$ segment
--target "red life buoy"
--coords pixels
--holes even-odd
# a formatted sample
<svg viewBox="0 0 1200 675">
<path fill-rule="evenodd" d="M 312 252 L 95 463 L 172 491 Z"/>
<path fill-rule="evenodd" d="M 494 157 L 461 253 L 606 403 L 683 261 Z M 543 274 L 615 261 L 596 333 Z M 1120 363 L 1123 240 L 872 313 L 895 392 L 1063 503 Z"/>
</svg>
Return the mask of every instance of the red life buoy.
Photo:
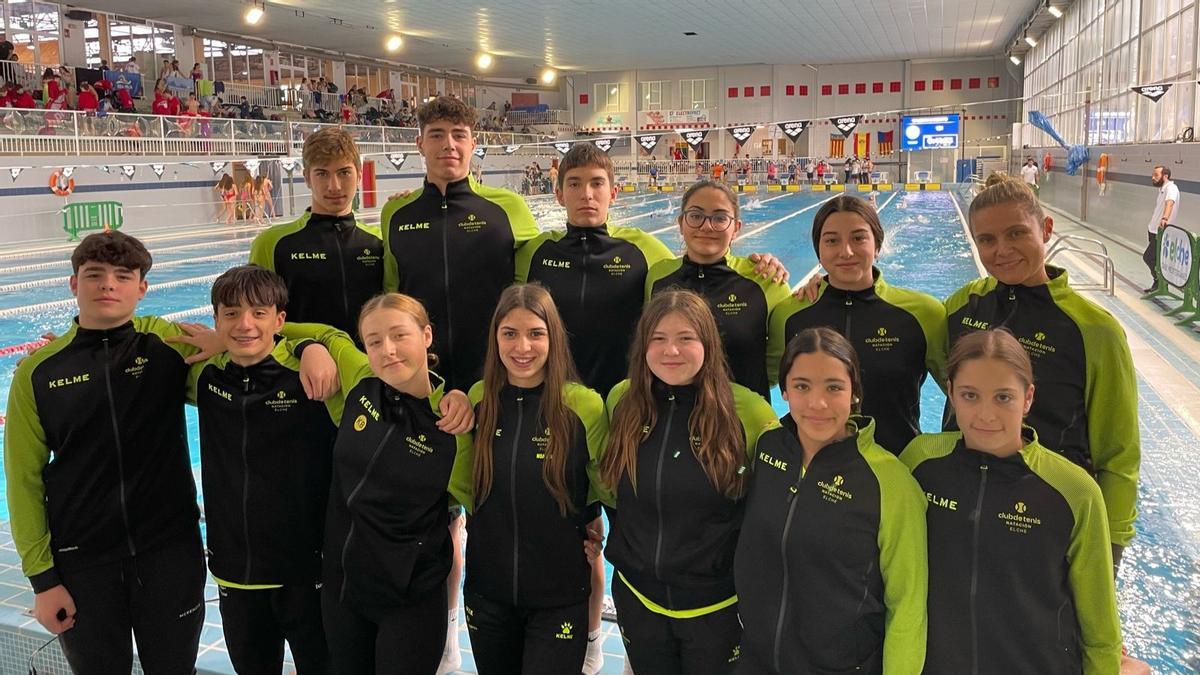
<svg viewBox="0 0 1200 675">
<path fill-rule="evenodd" d="M 49 184 L 50 189 L 58 196 L 69 196 L 75 188 L 75 182 L 73 178 L 65 178 L 60 170 L 56 170 L 50 175 Z"/>
<path fill-rule="evenodd" d="M 1103 153 L 1099 156 L 1098 165 L 1095 177 L 1098 185 L 1103 186 L 1106 181 L 1106 176 L 1109 164 L 1109 156 L 1107 153 Z"/>
<path fill-rule="evenodd" d="M 1050 173 L 1052 166 L 1052 158 L 1051 154 L 1047 152 L 1043 158 L 1043 173 Z"/>
</svg>

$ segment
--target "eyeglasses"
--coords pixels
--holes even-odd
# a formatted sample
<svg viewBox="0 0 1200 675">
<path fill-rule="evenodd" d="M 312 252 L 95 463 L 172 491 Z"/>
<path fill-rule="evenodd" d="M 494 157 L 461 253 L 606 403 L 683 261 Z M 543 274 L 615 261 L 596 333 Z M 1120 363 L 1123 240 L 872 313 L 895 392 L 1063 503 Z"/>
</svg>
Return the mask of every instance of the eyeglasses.
<svg viewBox="0 0 1200 675">
<path fill-rule="evenodd" d="M 726 213 L 719 213 L 708 215 L 701 211 L 693 210 L 684 213 L 684 222 L 690 227 L 694 229 L 699 229 L 704 226 L 706 221 L 710 223 L 713 230 L 718 231 L 723 231 L 729 228 L 735 219 Z"/>
</svg>

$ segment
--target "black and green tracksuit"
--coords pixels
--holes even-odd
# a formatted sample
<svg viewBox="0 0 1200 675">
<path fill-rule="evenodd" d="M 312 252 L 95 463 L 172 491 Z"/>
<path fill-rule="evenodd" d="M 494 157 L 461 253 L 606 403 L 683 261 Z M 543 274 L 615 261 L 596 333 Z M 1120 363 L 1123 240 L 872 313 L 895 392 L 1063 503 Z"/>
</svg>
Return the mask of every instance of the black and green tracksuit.
<svg viewBox="0 0 1200 675">
<path fill-rule="evenodd" d="M 926 674 L 1083 673 L 1087 675 L 1114 674 L 1119 671 L 1122 651 L 1105 506 L 1101 491 L 1086 472 L 1033 439 L 1014 455 L 1004 458 L 966 448 L 961 432 L 919 435 L 899 457 L 912 471 L 928 499 L 929 571 L 929 634 Z"/>
<path fill-rule="evenodd" d="M 565 230 L 546 231 L 520 247 L 516 256 L 516 277 L 518 282 L 539 282 L 551 292 L 570 337 L 571 352 L 582 382 L 596 391 L 607 392 L 628 373 L 628 349 L 643 307 L 645 283 L 649 269 L 658 262 L 671 259 L 674 255 L 658 239 L 640 229 L 603 224 L 596 227 L 581 227 L 568 224 Z"/>
<path fill-rule="evenodd" d="M 646 672 L 676 672 L 681 663 L 687 672 L 730 672 L 736 659 L 741 630 L 736 621 L 737 596 L 734 588 L 733 559 L 743 521 L 744 499 L 732 500 L 713 487 L 693 449 L 705 440 L 693 438 L 690 429 L 697 393 L 695 386 L 669 386 L 654 377 L 652 393 L 657 419 L 645 432 L 637 454 L 637 490 L 626 474 L 615 488 L 609 515 L 611 530 L 604 553 L 617 572 L 612 584 L 627 653 L 635 670 Z M 732 383 L 736 420 L 745 433 L 748 462 L 762 433 L 778 425 L 770 405 L 744 386 Z M 630 386 L 627 379 L 612 389 L 607 402 L 611 420 Z"/>
<path fill-rule="evenodd" d="M 240 366 L 225 352 L 191 368 L 187 395 L 198 409 L 209 568 L 220 589 L 220 606 L 226 645 L 235 668 L 249 673 L 281 669 L 284 639 L 288 640 L 298 668 L 322 673 L 330 667 L 320 610 L 321 560 L 333 445 L 342 406 L 340 393 L 324 403 L 307 398 L 299 377 L 300 359 L 293 355 L 296 344 L 279 339 L 271 353 L 256 365 Z"/>
<path fill-rule="evenodd" d="M 327 637 L 338 672 L 359 672 L 374 666 L 376 654 L 399 658 L 416 670 L 427 662 L 431 673 L 439 662 L 446 630 L 446 578 L 451 568 L 452 550 L 448 527 L 450 498 L 470 508 L 469 486 L 451 478 L 456 463 L 470 463 L 471 434 L 451 435 L 436 428 L 443 391 L 442 378 L 430 372 L 431 395 L 422 399 L 396 390 L 373 375 L 364 356 L 343 338 L 330 351 L 338 365 L 345 401 L 334 449 L 332 474 L 324 540 L 322 604 Z"/>
<path fill-rule="evenodd" d="M 465 595 L 468 628 L 479 673 L 570 672 L 581 669 L 586 651 L 588 601 L 591 591 L 591 567 L 582 550 L 587 526 L 595 514 L 588 506 L 600 497 L 597 462 L 607 438 L 608 422 L 602 397 L 580 384 L 567 382 L 561 398 L 575 419 L 565 461 L 565 483 L 572 509 L 564 516 L 543 481 L 543 463 L 549 440 L 542 412 L 544 385 L 528 389 L 505 385 L 498 394 L 499 407 L 492 438 L 492 479 L 489 494 L 482 503 L 472 494 L 475 505 L 468 519 Z M 472 465 L 462 463 L 455 468 L 467 472 L 456 481 L 474 487 Z M 471 389 L 470 398 L 477 407 L 487 394 L 482 381 Z"/>
<path fill-rule="evenodd" d="M 383 289 L 383 245 L 378 227 L 358 222 L 353 214 L 341 216 L 317 214 L 307 210 L 297 221 L 273 226 L 259 234 L 252 243 L 249 262 L 274 271 L 284 279 L 288 292 L 287 318 L 291 321 L 327 324 L 356 337 L 359 311 L 364 303 Z"/>
<path fill-rule="evenodd" d="M 847 337 L 857 351 L 863 388 L 861 413 L 874 419 L 876 424 L 875 441 L 896 455 L 919 433 L 921 388 L 929 372 L 940 385 L 944 383 L 946 327 L 944 306 L 932 296 L 887 284 L 876 269 L 874 286 L 858 291 L 846 291 L 829 286 L 827 277 L 820 285 L 816 302 L 790 297 L 778 306 L 772 315 L 768 345 L 767 369 L 772 383 L 777 383 L 781 359 L 788 341 L 804 329 L 826 326 Z"/>
<path fill-rule="evenodd" d="M 713 264 L 697 264 L 685 256 L 661 262 L 651 268 L 646 283 L 645 296 L 647 300 L 654 294 L 673 287 L 694 291 L 708 302 L 720 331 L 733 380 L 769 400 L 770 390 L 767 368 L 769 315 L 790 295 L 788 286 L 754 275 L 755 264 L 746 258 L 726 253 L 724 260 Z"/>
<path fill-rule="evenodd" d="M 1005 327 L 1022 343 L 1032 360 L 1037 394 L 1025 422 L 1034 428 L 1043 443 L 1094 474 L 1104 496 L 1112 543 L 1123 548 L 1134 534 L 1140 449 L 1135 371 L 1124 330 L 1110 314 L 1069 287 L 1067 271 L 1047 265 L 1050 283 L 1033 287 L 1005 285 L 992 276 L 972 281 L 945 300 L 950 345 L 970 331 Z M 947 416 L 947 425 L 952 427 L 953 417 Z"/>
<path fill-rule="evenodd" d="M 61 638 L 73 668 L 86 673 L 131 656 L 128 640 L 132 621 L 147 669 L 194 664 L 202 618 L 203 563 L 195 485 L 191 471 L 183 409 L 188 368 L 183 359 L 195 353 L 195 348 L 167 344 L 163 339 L 184 334 L 180 328 L 157 317 L 136 317 L 119 327 L 103 330 L 81 328 L 75 321 L 66 333 L 19 363 L 9 392 L 4 459 L 12 536 L 25 573 L 36 593 L 64 584 L 80 608 L 78 624 Z M 124 581 L 139 562 L 146 565 L 162 551 L 171 551 L 171 573 L 147 575 L 135 589 Z M 101 632 L 115 626 L 124 643 L 113 643 Z M 161 603 L 168 616 L 152 620 L 152 625 L 137 623 L 155 615 Z M 166 660 L 155 663 L 157 652 Z"/>
<path fill-rule="evenodd" d="M 919 674 L 924 660 L 926 635 L 927 551 L 924 495 L 904 465 L 873 439 L 874 422 L 868 418 L 851 419 L 852 435 L 821 448 L 806 466 L 794 419 L 785 415 L 779 427 L 759 437 L 735 564 L 735 579 L 744 629 L 738 673 L 784 675 L 842 672 Z"/>
<path fill-rule="evenodd" d="M 437 355 L 449 389 L 467 389 L 479 378 L 489 337 L 487 328 L 501 291 L 514 281 L 514 250 L 538 234 L 538 228 L 524 199 L 509 190 L 481 185 L 469 177 L 448 184 L 444 194 L 430 182 L 405 197 L 387 202 L 381 214 L 381 229 L 384 248 L 384 290 L 412 295 L 424 304 L 433 326 L 434 344 L 431 351 Z"/>
</svg>

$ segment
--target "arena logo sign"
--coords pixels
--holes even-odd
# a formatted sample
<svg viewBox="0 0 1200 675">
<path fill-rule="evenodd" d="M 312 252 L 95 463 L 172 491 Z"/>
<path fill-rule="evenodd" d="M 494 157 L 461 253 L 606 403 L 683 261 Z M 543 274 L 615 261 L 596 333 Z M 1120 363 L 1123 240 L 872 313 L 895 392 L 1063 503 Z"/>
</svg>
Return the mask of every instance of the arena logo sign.
<svg viewBox="0 0 1200 675">
<path fill-rule="evenodd" d="M 729 127 L 728 132 L 739 145 L 743 144 L 751 137 L 754 132 L 755 126 L 745 126 Z"/>
<path fill-rule="evenodd" d="M 613 139 L 609 138 L 601 138 L 593 141 L 594 145 L 599 149 L 606 153 L 610 151 L 613 145 Z"/>
<path fill-rule="evenodd" d="M 485 146 L 477 146 L 473 152 L 474 155 L 482 160 L 486 156 L 488 148 Z"/>
<path fill-rule="evenodd" d="M 707 136 L 708 132 L 707 130 L 684 130 L 679 132 L 685 142 L 694 149 L 698 148 L 704 141 Z"/>
<path fill-rule="evenodd" d="M 1172 85 L 1170 84 L 1161 84 L 1159 85 L 1151 85 L 1131 87 L 1131 90 L 1155 102 L 1157 102 L 1168 92 Z"/>
<path fill-rule="evenodd" d="M 571 149 L 573 143 L 569 142 L 558 142 L 554 144 L 555 149 L 561 154 L 564 155 Z"/>
<path fill-rule="evenodd" d="M 646 135 L 637 136 L 637 141 L 642 148 L 648 152 L 652 151 L 658 142 L 659 136 L 654 134 L 650 134 Z"/>
<path fill-rule="evenodd" d="M 405 162 L 407 157 L 407 153 L 391 153 L 387 155 L 388 162 L 397 170 L 399 170 Z"/>
<path fill-rule="evenodd" d="M 781 130 L 790 140 L 795 141 L 802 135 L 809 125 L 809 121 L 790 121 L 777 124 Z"/>
<path fill-rule="evenodd" d="M 843 134 L 843 136 L 848 138 L 861 121 L 862 115 L 856 115 L 854 116 L 849 116 L 830 118 L 830 122 Z"/>
<path fill-rule="evenodd" d="M 522 147 L 520 144 L 515 144 L 511 145 L 507 145 L 503 148 L 506 155 L 510 155 L 512 154 Z"/>
</svg>

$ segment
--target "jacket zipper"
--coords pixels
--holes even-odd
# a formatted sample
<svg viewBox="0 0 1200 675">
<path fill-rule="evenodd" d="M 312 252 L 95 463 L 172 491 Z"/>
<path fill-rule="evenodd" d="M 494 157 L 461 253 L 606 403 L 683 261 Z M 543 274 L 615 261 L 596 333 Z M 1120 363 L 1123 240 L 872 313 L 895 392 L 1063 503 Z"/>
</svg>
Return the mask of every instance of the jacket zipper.
<svg viewBox="0 0 1200 675">
<path fill-rule="evenodd" d="M 340 236 L 340 230 L 335 227 L 335 237 L 334 248 L 336 252 L 341 279 L 341 286 L 343 305 L 343 313 L 347 320 L 346 326 L 355 324 L 355 317 L 350 316 L 348 296 L 347 279 L 342 248 L 342 241 Z"/>
<path fill-rule="evenodd" d="M 976 602 L 978 579 L 979 536 L 982 507 L 987 481 L 988 464 L 980 464 L 980 471 L 979 492 L 972 519 L 973 523 L 971 576 L 970 593 L 971 646 L 972 674 L 978 674 L 979 670 L 978 662 L 979 658 L 978 649 L 978 623 Z"/>
<path fill-rule="evenodd" d="M 510 503 L 512 511 L 513 527 L 512 582 L 512 600 L 514 608 L 519 606 L 518 599 L 519 518 L 517 508 L 517 497 L 516 482 L 517 460 L 523 422 L 523 395 L 519 394 L 516 399 L 518 410 L 518 416 L 512 446 L 512 456 L 510 462 Z"/>
<path fill-rule="evenodd" d="M 346 499 L 346 505 L 348 512 L 353 501 L 364 485 L 370 474 L 373 467 L 386 444 L 395 429 L 395 425 L 389 425 L 387 430 L 368 462 L 362 477 Z M 347 554 L 355 529 L 353 517 L 351 512 L 350 517 L 351 525 L 344 542 L 341 557 L 343 576 L 342 586 L 339 593 L 339 602 L 344 601 L 346 584 L 344 576 Z"/>
<path fill-rule="evenodd" d="M 798 481 L 789 489 L 788 502 L 788 509 L 780 539 L 780 555 L 782 563 L 782 575 L 781 600 L 773 643 L 773 664 L 775 672 L 782 672 L 780 648 L 782 637 L 782 633 L 786 612 L 790 580 L 787 550 L 788 536 L 795 511 L 798 493 L 804 481 L 806 474 L 805 468 L 801 467 Z"/>
<path fill-rule="evenodd" d="M 114 435 L 114 442 L 117 453 L 119 480 L 119 490 L 121 514 L 125 529 L 127 546 L 130 556 L 136 555 L 136 548 L 132 538 L 132 531 L 129 520 L 126 493 L 123 451 L 111 380 L 110 367 L 111 359 L 109 339 L 106 335 L 102 340 L 104 346 L 105 360 L 104 372 L 105 376 L 105 384 L 109 405 L 111 422 Z"/>
<path fill-rule="evenodd" d="M 664 429 L 663 439 L 660 446 L 656 471 L 655 497 L 657 516 L 657 525 L 654 564 L 655 579 L 661 581 L 661 553 L 663 541 L 662 485 L 663 467 L 667 445 L 671 436 L 673 418 L 676 406 L 675 396 L 672 392 L 669 396 L 670 403 Z M 668 605 L 673 606 L 670 588 L 667 588 Z"/>
<path fill-rule="evenodd" d="M 848 294 L 844 303 L 845 311 L 844 336 L 847 340 L 851 340 L 852 310 L 853 312 L 853 300 Z"/>
<path fill-rule="evenodd" d="M 248 373 L 243 376 L 243 395 L 241 401 L 241 420 L 242 424 L 241 443 L 241 453 L 243 476 L 243 493 L 242 497 L 243 517 L 243 526 L 246 551 L 246 561 L 243 582 L 250 583 L 251 574 L 252 548 L 249 527 L 248 505 L 250 473 L 248 463 L 247 449 L 248 441 L 247 417 L 246 412 L 248 398 L 250 391 L 250 379 Z"/>
<path fill-rule="evenodd" d="M 445 324 L 447 337 L 446 344 L 448 352 L 454 344 L 453 332 L 452 307 L 450 300 L 450 279 L 448 261 L 448 197 L 444 194 L 441 201 L 442 223 L 441 233 L 442 239 L 442 253 L 444 288 L 444 302 L 446 319 Z M 451 377 L 456 377 L 452 368 L 446 366 L 446 374 Z"/>
<path fill-rule="evenodd" d="M 582 279 L 580 289 L 579 302 L 580 316 L 587 316 L 584 313 L 586 290 L 588 277 L 587 268 L 588 259 L 590 255 L 588 240 L 588 235 L 585 231 L 581 237 L 581 243 L 583 248 Z"/>
</svg>

